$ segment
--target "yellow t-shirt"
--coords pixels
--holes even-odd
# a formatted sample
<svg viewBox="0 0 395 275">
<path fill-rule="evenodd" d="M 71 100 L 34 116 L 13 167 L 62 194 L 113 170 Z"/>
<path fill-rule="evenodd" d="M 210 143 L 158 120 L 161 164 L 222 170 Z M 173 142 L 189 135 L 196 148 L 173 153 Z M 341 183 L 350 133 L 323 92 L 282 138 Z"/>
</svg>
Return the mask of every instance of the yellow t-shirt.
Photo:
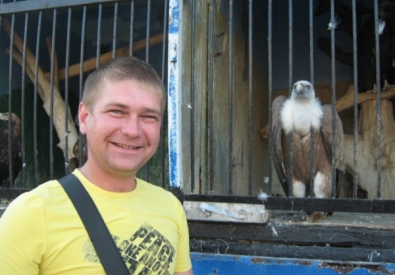
<svg viewBox="0 0 395 275">
<path fill-rule="evenodd" d="M 89 274 L 96 275 L 105 273 L 82 222 L 64 190 L 57 181 L 53 180 L 41 185 L 32 191 L 23 194 L 13 201 L 0 219 L 0 273 L 9 275 L 20 274 L 26 275 L 33 274 Z M 176 272 L 183 272 L 192 268 L 189 253 L 189 237 L 185 214 L 181 204 L 171 193 L 139 179 L 135 190 L 131 192 L 121 193 L 108 192 L 91 183 L 78 170 L 73 171 L 87 190 L 95 203 L 116 243 L 131 274 L 172 274 Z"/>
</svg>

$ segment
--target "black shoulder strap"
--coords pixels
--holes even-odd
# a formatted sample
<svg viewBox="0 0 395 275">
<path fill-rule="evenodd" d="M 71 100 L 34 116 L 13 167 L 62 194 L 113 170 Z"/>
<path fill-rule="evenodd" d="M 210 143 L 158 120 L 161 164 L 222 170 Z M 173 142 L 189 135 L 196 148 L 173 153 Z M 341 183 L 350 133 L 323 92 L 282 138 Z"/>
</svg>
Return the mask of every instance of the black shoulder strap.
<svg viewBox="0 0 395 275">
<path fill-rule="evenodd" d="M 70 174 L 58 180 L 65 190 L 77 211 L 87 231 L 102 264 L 107 275 L 115 275 L 130 274 L 108 229 L 91 197 L 76 176 Z"/>
</svg>

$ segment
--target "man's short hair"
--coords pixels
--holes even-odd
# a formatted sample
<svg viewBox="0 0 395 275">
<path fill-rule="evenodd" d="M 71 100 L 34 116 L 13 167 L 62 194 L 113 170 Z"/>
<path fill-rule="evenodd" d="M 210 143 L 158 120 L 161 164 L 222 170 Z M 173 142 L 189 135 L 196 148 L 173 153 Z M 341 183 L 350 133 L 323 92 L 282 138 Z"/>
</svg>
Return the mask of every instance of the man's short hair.
<svg viewBox="0 0 395 275">
<path fill-rule="evenodd" d="M 141 83 L 154 87 L 157 91 L 161 99 L 161 109 L 163 114 L 166 103 L 166 92 L 162 81 L 151 65 L 137 58 L 127 56 L 129 57 L 124 57 L 116 58 L 103 65 L 89 75 L 85 82 L 82 102 L 87 106 L 90 111 L 92 111 L 97 100 L 101 93 L 100 87 L 103 86 L 104 81 L 111 81 L 115 82 L 125 80 L 135 80 Z"/>
</svg>

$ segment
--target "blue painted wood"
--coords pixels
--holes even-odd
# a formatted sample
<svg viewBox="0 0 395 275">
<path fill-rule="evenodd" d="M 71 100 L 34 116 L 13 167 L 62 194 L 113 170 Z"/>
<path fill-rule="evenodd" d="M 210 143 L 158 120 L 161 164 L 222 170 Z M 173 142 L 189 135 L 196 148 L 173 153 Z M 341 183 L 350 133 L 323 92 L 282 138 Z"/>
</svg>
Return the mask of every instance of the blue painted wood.
<svg viewBox="0 0 395 275">
<path fill-rule="evenodd" d="M 358 275 L 373 274 L 377 275 L 384 274 L 395 274 L 395 264 L 385 263 L 351 262 L 326 261 L 297 259 L 276 258 L 262 257 L 217 254 L 195 253 L 191 253 L 194 274 L 201 275 L 219 275 L 262 274 L 269 274 L 306 275 L 310 274 L 329 275 L 339 274 Z"/>
<path fill-rule="evenodd" d="M 180 91 L 179 87 L 180 83 L 179 78 L 179 64 L 178 60 L 179 42 L 179 31 L 180 9 L 180 0 L 170 0 L 169 5 L 169 24 L 168 31 L 169 29 L 168 60 L 168 134 L 169 142 L 168 140 L 169 148 L 169 176 L 170 186 L 174 187 L 178 187 L 181 185 L 180 174 L 181 161 L 180 159 L 181 155 L 180 140 L 181 125 L 180 120 Z"/>
</svg>

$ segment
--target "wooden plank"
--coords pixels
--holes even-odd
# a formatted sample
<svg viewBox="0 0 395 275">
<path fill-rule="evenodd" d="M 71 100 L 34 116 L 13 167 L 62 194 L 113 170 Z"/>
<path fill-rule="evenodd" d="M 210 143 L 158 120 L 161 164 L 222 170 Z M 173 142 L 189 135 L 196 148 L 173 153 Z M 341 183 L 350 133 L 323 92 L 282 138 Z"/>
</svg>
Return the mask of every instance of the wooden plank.
<svg viewBox="0 0 395 275">
<path fill-rule="evenodd" d="M 203 238 L 229 240 L 241 240 L 251 242 L 259 241 L 260 242 L 267 242 L 279 244 L 288 244 L 314 246 L 314 245 L 323 246 L 351 247 L 355 246 L 362 247 L 379 247 L 389 249 L 395 247 L 395 230 L 378 230 L 361 228 L 333 227 L 329 230 L 321 226 L 310 224 L 301 226 L 270 223 L 266 225 L 256 224 L 222 223 L 216 223 L 189 221 L 189 230 L 191 238 Z"/>
<path fill-rule="evenodd" d="M 212 203 L 204 202 L 195 202 L 187 201 L 183 203 L 186 214 L 188 220 L 213 221 L 241 222 L 254 223 L 263 223 L 267 222 L 270 216 L 270 211 L 265 210 L 265 206 L 262 204 L 258 205 L 246 204 Z"/>
<path fill-rule="evenodd" d="M 299 198 L 277 197 L 268 197 L 264 203 L 267 210 L 286 210 L 297 211 L 301 210 L 310 211 L 337 212 L 348 212 L 371 213 L 395 213 L 395 200 L 384 200 L 376 199 L 372 200 L 362 199 L 331 199 L 309 198 Z M 216 202 L 239 203 L 258 204 L 263 202 L 256 197 L 252 196 L 233 196 L 211 195 L 200 195 L 186 194 L 184 199 L 192 201 L 207 201 Z"/>
</svg>

